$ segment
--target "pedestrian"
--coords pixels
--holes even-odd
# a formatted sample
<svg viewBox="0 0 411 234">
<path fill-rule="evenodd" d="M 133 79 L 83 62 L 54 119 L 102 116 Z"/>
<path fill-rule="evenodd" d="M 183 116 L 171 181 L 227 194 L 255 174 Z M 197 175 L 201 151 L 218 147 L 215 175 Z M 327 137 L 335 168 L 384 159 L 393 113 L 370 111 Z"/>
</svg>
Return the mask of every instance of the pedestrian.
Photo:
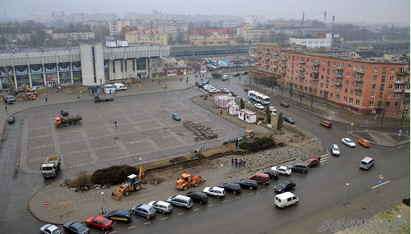
<svg viewBox="0 0 411 234">
<path fill-rule="evenodd" d="M 234 164 L 234 158 L 231 158 L 231 162 L 233 166 Z"/>
<path fill-rule="evenodd" d="M 243 161 L 241 158 L 239 161 L 239 165 L 241 168 Z"/>
<path fill-rule="evenodd" d="M 5 106 L 5 110 L 7 113 L 7 106 Z"/>
<path fill-rule="evenodd" d="M 117 127 L 117 121 L 115 121 L 115 127 Z"/>
<path fill-rule="evenodd" d="M 46 104 L 48 100 L 46 96 L 45 100 Z"/>
<path fill-rule="evenodd" d="M 221 111 L 220 109 L 220 115 L 224 114 L 223 113 L 222 109 Z"/>
<path fill-rule="evenodd" d="M 237 166 L 238 162 L 237 158 L 235 158 L 234 161 L 235 162 L 235 166 Z"/>
<path fill-rule="evenodd" d="M 77 97 L 78 99 L 79 102 L 79 98 L 80 98 L 79 96 Z M 110 90 L 110 92 L 111 92 L 111 91 Z"/>
<path fill-rule="evenodd" d="M 245 158 L 243 161 L 243 165 L 241 165 L 245 167 L 246 162 Z"/>
</svg>

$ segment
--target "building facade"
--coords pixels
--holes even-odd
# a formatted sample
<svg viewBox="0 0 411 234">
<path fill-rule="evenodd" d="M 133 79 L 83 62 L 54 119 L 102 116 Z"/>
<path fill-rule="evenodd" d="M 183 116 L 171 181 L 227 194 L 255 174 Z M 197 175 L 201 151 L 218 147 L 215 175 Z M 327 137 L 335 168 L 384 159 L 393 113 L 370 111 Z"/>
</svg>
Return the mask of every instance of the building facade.
<svg viewBox="0 0 411 234">
<path fill-rule="evenodd" d="M 325 38 L 289 38 L 289 43 L 292 44 L 300 45 L 309 48 L 331 47 L 332 45 L 332 35 L 331 33 L 327 33 Z"/>
<path fill-rule="evenodd" d="M 52 35 L 53 40 L 62 40 L 60 39 L 68 40 L 72 40 L 76 41 L 83 40 L 94 40 L 95 36 L 95 33 L 91 31 L 89 32 L 53 32 Z"/>
<path fill-rule="evenodd" d="M 186 23 L 177 22 L 173 21 L 151 21 L 153 22 L 146 23 L 142 23 L 138 24 L 137 29 L 142 30 L 155 30 L 162 31 L 168 33 L 169 44 L 183 44 L 187 42 L 188 40 L 188 24 Z"/>
<path fill-rule="evenodd" d="M 409 100 L 410 91 L 409 74 L 409 63 L 396 60 L 388 61 L 390 60 L 362 59 L 349 57 L 349 53 L 345 54 L 316 53 L 299 50 L 295 50 L 275 45 L 260 45 L 258 48 L 258 61 L 257 70 L 253 72 L 254 78 L 268 85 L 276 84 L 281 87 L 286 88 L 294 92 L 300 92 L 308 96 L 312 95 L 325 101 L 358 112 L 368 114 L 381 114 L 394 117 L 400 116 L 409 109 Z M 409 111 L 405 114 L 409 115 Z"/>
<path fill-rule="evenodd" d="M 192 45 L 196 46 L 215 45 L 229 45 L 234 43 L 235 42 L 235 38 L 234 37 L 231 33 L 229 29 L 208 29 L 204 30 L 193 30 L 189 35 L 189 43 Z"/>
<path fill-rule="evenodd" d="M 57 85 L 70 85 L 74 84 L 90 86 L 104 84 L 113 80 L 118 80 L 132 78 L 151 77 L 152 73 L 150 69 L 153 67 L 158 67 L 159 61 L 164 57 L 169 56 L 170 48 L 165 46 L 141 45 L 136 45 L 125 47 L 110 48 L 99 44 L 83 44 L 78 47 L 35 50 L 31 50 L 8 53 L 0 53 L 0 70 L 1 88 L 8 89 L 12 86 L 16 89 L 26 86 Z"/>
<path fill-rule="evenodd" d="M 109 22 L 109 28 L 110 36 L 119 36 L 123 28 L 130 27 L 132 21 L 128 20 L 116 19 L 118 20 L 113 20 Z"/>
<path fill-rule="evenodd" d="M 153 30 L 134 30 L 126 33 L 125 34 L 125 38 L 128 43 L 146 43 L 160 45 L 168 45 L 168 33 L 164 32 L 165 31 Z"/>
</svg>

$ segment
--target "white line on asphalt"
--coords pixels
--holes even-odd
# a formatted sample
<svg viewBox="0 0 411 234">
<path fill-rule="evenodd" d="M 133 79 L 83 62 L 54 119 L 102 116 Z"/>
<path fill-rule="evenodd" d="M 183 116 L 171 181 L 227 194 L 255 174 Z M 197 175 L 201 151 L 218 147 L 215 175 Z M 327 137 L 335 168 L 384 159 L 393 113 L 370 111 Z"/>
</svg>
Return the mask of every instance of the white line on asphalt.
<svg viewBox="0 0 411 234">
<path fill-rule="evenodd" d="M 320 156 L 321 158 L 324 157 L 328 156 L 329 154 L 328 153 Z"/>
<path fill-rule="evenodd" d="M 265 191 L 267 189 L 263 188 L 265 189 L 261 189 L 261 191 Z"/>
<path fill-rule="evenodd" d="M 212 207 L 213 205 L 214 204 L 209 204 L 208 207 Z"/>
<path fill-rule="evenodd" d="M 375 186 L 371 187 L 371 189 L 374 189 L 386 184 L 390 182 L 391 181 L 387 181 L 385 182 L 384 182 Z"/>
<path fill-rule="evenodd" d="M 161 218 L 161 220 L 164 220 L 168 218 L 169 217 L 165 217 Z"/>
<path fill-rule="evenodd" d="M 183 213 L 178 213 L 177 215 L 179 216 L 185 214 Z"/>
<path fill-rule="evenodd" d="M 222 203 L 224 203 L 228 201 L 229 200 L 223 200 Z"/>
<path fill-rule="evenodd" d="M 111 231 L 113 232 L 108 232 L 109 234 L 116 233 L 116 231 Z M 104 232 L 107 233 L 107 232 L 108 231 Z"/>
<path fill-rule="evenodd" d="M 135 226 L 132 226 L 128 227 L 128 229 L 132 229 L 136 227 Z"/>
<path fill-rule="evenodd" d="M 239 199 L 240 197 L 241 196 L 237 196 L 236 198 L 235 196 L 235 199 Z"/>
<path fill-rule="evenodd" d="M 403 148 L 402 144 L 401 146 L 398 146 L 397 149 Z"/>
<path fill-rule="evenodd" d="M 193 211 L 198 211 L 199 209 L 200 208 L 197 208 L 193 209 Z"/>
<path fill-rule="evenodd" d="M 250 192 L 249 195 L 255 194 L 254 193 L 254 192 Z"/>
<path fill-rule="evenodd" d="M 150 224 L 152 222 L 145 222 L 144 225 Z"/>
</svg>

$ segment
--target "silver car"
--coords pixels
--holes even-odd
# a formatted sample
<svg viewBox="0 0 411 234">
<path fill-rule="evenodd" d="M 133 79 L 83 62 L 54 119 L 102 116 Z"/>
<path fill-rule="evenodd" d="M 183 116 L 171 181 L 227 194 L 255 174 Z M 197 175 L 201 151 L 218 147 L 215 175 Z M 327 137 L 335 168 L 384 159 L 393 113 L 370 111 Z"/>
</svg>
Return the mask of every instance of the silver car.
<svg viewBox="0 0 411 234">
<path fill-rule="evenodd" d="M 133 214 L 141 216 L 145 218 L 150 219 L 154 218 L 156 215 L 156 211 L 154 207 L 150 205 L 146 204 L 141 204 L 137 205 L 132 208 L 132 212 Z"/>
<path fill-rule="evenodd" d="M 172 204 L 168 203 L 169 202 L 159 201 L 152 201 L 147 204 L 153 206 L 156 210 L 156 211 L 164 214 L 165 213 L 169 213 L 171 212 L 173 208 Z"/>
<path fill-rule="evenodd" d="M 340 154 L 340 150 L 337 144 L 333 144 L 331 147 L 331 149 L 332 155 L 339 156 Z"/>
</svg>

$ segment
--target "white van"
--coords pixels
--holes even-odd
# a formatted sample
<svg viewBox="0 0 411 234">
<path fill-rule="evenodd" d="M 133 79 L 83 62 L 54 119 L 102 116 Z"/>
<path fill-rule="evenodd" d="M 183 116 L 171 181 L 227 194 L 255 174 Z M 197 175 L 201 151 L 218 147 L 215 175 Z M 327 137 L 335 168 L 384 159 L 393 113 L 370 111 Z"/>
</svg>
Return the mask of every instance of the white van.
<svg viewBox="0 0 411 234">
<path fill-rule="evenodd" d="M 127 87 L 125 86 L 121 83 L 114 83 L 115 89 L 116 91 L 127 90 Z"/>
<path fill-rule="evenodd" d="M 298 203 L 299 199 L 293 193 L 289 192 L 284 192 L 286 193 L 282 193 L 275 196 L 274 201 L 275 205 L 280 208 L 284 208 L 287 206 L 289 206 Z"/>
<path fill-rule="evenodd" d="M 359 166 L 362 169 L 367 170 L 374 165 L 374 161 L 375 162 L 373 158 L 370 157 L 366 157 L 362 159 Z"/>
</svg>

